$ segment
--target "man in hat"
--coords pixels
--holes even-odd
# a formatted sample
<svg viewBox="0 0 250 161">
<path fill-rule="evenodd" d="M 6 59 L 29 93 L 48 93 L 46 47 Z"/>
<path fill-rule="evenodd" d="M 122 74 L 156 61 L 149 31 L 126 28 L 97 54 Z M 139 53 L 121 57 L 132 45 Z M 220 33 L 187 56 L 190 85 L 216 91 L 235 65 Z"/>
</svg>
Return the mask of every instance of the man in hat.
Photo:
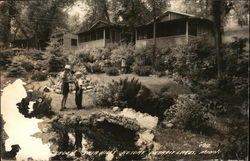
<svg viewBox="0 0 250 161">
<path fill-rule="evenodd" d="M 61 88 L 63 96 L 63 98 L 61 104 L 61 109 L 60 109 L 61 111 L 65 109 L 66 109 L 66 102 L 68 97 L 69 89 L 69 83 L 72 83 L 71 79 L 70 81 L 71 77 L 71 72 L 70 74 L 71 67 L 70 65 L 66 65 L 63 72 L 61 74 L 61 78 L 62 84 Z"/>
</svg>

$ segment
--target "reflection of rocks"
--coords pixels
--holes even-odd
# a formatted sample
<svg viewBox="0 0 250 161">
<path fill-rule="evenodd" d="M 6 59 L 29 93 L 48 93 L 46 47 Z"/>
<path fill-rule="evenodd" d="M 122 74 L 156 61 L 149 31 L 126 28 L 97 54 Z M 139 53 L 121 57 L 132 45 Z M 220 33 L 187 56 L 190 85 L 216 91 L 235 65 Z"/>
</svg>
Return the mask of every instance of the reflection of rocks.
<svg viewBox="0 0 250 161">
<path fill-rule="evenodd" d="M 157 124 L 158 118 L 132 110 L 125 109 L 119 113 L 119 107 L 113 110 L 117 112 L 111 112 L 94 112 L 87 115 L 81 115 L 74 113 L 66 113 L 54 117 L 50 120 L 48 119 L 45 124 L 42 123 L 38 125 L 42 132 L 34 135 L 39 138 L 42 138 L 43 142 L 46 141 L 51 143 L 51 149 L 54 149 L 54 152 L 59 155 L 63 155 L 74 151 L 83 152 L 91 150 L 98 151 L 117 149 L 118 151 L 122 151 L 126 150 L 130 151 L 145 150 L 148 152 L 159 149 L 160 145 L 154 142 L 154 136 L 153 131 Z M 141 159 L 142 156 L 129 155 L 127 156 L 120 156 L 126 158 L 127 160 L 136 159 Z M 150 119 L 150 122 L 143 123 L 143 118 Z M 98 159 L 105 160 L 105 155 Z"/>
</svg>

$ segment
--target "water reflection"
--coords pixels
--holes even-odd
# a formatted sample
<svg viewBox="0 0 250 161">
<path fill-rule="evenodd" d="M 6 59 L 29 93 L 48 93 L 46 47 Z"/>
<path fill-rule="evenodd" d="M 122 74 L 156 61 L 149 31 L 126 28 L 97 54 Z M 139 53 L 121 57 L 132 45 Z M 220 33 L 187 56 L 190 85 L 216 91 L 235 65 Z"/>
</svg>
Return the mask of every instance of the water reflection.
<svg viewBox="0 0 250 161">
<path fill-rule="evenodd" d="M 23 85 L 25 84 L 22 80 L 18 79 L 13 83 L 4 88 L 1 98 L 1 109 L 4 121 L 6 122 L 5 127 L 4 125 L 5 130 L 9 137 L 5 143 L 6 149 L 7 151 L 11 150 L 11 145 L 15 144 L 19 144 L 21 148 L 20 152 L 16 155 L 17 160 L 26 160 L 29 156 L 36 160 L 47 160 L 51 155 L 50 148 L 49 150 L 49 145 L 44 145 L 40 139 L 30 136 L 39 131 L 40 131 L 38 127 L 38 123 L 44 120 L 34 118 L 30 119 L 25 117 L 21 114 L 19 112 L 16 105 L 20 101 L 27 96 L 27 94 Z"/>
</svg>

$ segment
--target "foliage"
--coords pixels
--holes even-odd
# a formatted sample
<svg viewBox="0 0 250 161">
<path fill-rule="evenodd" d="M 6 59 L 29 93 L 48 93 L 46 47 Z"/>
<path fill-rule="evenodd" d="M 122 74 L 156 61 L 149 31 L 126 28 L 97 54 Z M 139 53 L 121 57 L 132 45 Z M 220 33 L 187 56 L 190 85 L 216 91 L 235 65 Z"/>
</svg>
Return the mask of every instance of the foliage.
<svg viewBox="0 0 250 161">
<path fill-rule="evenodd" d="M 224 65 L 225 69 L 224 71 L 225 75 L 229 76 L 233 76 L 248 77 L 247 70 L 248 72 L 248 56 L 247 51 L 245 51 L 246 44 L 248 40 L 246 39 L 241 39 L 235 38 L 235 41 L 231 42 L 233 43 L 224 44 L 223 48 L 222 46 L 222 50 L 224 57 Z"/>
<path fill-rule="evenodd" d="M 206 109 L 204 108 L 203 104 L 199 99 L 198 95 L 192 94 L 182 94 L 184 95 L 179 95 L 177 99 L 175 104 L 165 111 L 166 119 L 174 123 L 177 127 L 192 130 L 200 130 L 202 129 L 200 128 L 205 126 L 208 118 L 207 115 Z"/>
<path fill-rule="evenodd" d="M 133 67 L 133 70 L 137 75 L 142 76 L 149 76 L 152 72 L 152 67 L 150 66 L 141 66 L 137 65 Z"/>
<path fill-rule="evenodd" d="M 32 74 L 31 78 L 32 80 L 37 81 L 43 81 L 47 79 L 48 73 L 46 72 L 40 71 L 36 71 Z"/>
<path fill-rule="evenodd" d="M 197 39 L 190 43 L 186 45 L 179 46 L 173 49 L 171 53 L 167 56 L 168 63 L 172 63 L 170 61 L 173 63 L 169 66 L 172 66 L 173 72 L 178 72 L 181 76 L 186 77 L 190 79 L 197 80 L 212 78 L 216 76 L 215 66 L 214 61 L 215 60 L 213 52 L 213 48 L 210 44 L 209 45 L 205 39 L 201 38 L 202 39 Z"/>
<path fill-rule="evenodd" d="M 119 75 L 119 70 L 117 68 L 113 67 L 107 67 L 105 70 L 105 72 L 106 74 L 111 76 L 115 76 Z"/>
<path fill-rule="evenodd" d="M 111 56 L 110 57 L 112 65 L 117 67 L 121 67 L 122 58 L 123 59 L 127 60 L 126 61 L 126 65 L 129 67 L 131 67 L 134 61 L 134 46 L 132 44 L 126 45 L 127 44 L 122 44 L 118 46 L 116 47 L 118 48 L 114 48 L 111 52 Z"/>
<path fill-rule="evenodd" d="M 104 70 L 100 63 L 96 62 L 91 65 L 91 69 L 92 73 L 103 73 L 104 71 Z"/>
<path fill-rule="evenodd" d="M 95 101 L 94 101 L 97 106 L 105 107 L 118 106 L 121 108 L 127 108 L 125 107 L 136 109 L 134 110 L 138 111 L 159 117 L 159 119 L 163 119 L 163 112 L 173 104 L 173 98 L 168 95 L 169 94 L 163 93 L 154 93 L 144 86 L 137 80 L 136 81 L 133 77 L 130 81 L 127 77 L 126 79 L 121 79 L 118 81 L 113 81 L 106 86 L 99 88 L 98 92 L 95 95 Z"/>
<path fill-rule="evenodd" d="M 12 58 L 16 55 L 15 51 L 11 50 L 0 50 L 0 64 L 1 68 L 6 69 L 9 64 L 11 64 L 12 60 Z"/>
<path fill-rule="evenodd" d="M 31 117 L 41 118 L 45 116 L 48 117 L 54 114 L 53 113 L 51 110 L 51 104 L 52 98 L 51 98 L 44 93 L 38 90 L 33 90 L 33 92 L 29 92 L 26 98 L 23 98 L 20 103 L 17 103 L 17 108 L 18 108 L 20 113 L 24 115 L 24 117 L 33 118 Z M 33 110 L 31 112 L 29 111 L 30 107 L 29 106 L 30 102 L 34 102 L 33 106 Z"/>
<path fill-rule="evenodd" d="M 248 144 L 247 146 L 248 140 L 248 120 L 245 116 L 243 120 L 244 121 L 234 121 L 230 126 L 230 131 L 228 135 L 224 138 L 222 143 L 219 148 L 221 149 L 221 154 L 223 159 L 229 159 L 244 160 L 246 157 L 248 153 L 247 150 Z"/>
<path fill-rule="evenodd" d="M 79 58 L 81 62 L 91 62 L 92 64 L 93 60 L 93 59 L 90 55 L 89 49 L 84 49 L 86 48 L 76 51 L 76 57 L 78 57 Z"/>
<path fill-rule="evenodd" d="M 144 47 L 135 49 L 135 65 L 153 65 L 154 55 L 154 51 L 153 53 L 154 47 L 152 46 L 148 46 Z"/>
<path fill-rule="evenodd" d="M 63 55 L 63 51 L 62 48 L 59 43 L 55 41 L 51 41 L 49 45 L 46 50 L 49 54 L 48 63 L 48 69 L 49 67 L 48 71 L 51 72 L 58 72 L 62 71 L 67 62 L 67 58 Z"/>
<path fill-rule="evenodd" d="M 9 77 L 13 77 L 17 78 L 20 77 L 24 77 L 27 73 L 24 68 L 19 65 L 21 64 L 16 63 L 12 63 L 12 64 L 8 66 L 7 72 L 7 76 Z"/>
</svg>

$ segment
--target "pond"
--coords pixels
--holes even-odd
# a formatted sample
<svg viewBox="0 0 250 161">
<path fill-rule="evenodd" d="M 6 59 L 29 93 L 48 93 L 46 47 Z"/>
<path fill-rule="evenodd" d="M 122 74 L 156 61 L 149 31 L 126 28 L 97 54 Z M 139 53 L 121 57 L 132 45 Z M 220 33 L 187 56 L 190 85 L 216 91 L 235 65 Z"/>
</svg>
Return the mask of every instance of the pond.
<svg viewBox="0 0 250 161">
<path fill-rule="evenodd" d="M 5 122 L 4 128 L 9 138 L 5 141 L 6 151 L 11 151 L 11 145 L 15 144 L 19 144 L 21 150 L 17 153 L 16 160 L 27 160 L 28 157 L 31 157 L 36 160 L 47 160 L 52 155 L 49 148 L 49 144 L 43 144 L 41 139 L 30 136 L 35 133 L 40 131 L 38 127 L 38 123 L 44 121 L 41 119 L 31 118 L 33 119 L 26 118 L 19 112 L 16 104 L 20 102 L 23 97 L 24 99 L 27 95 L 26 91 L 24 87 L 25 83 L 20 78 L 13 83 L 4 88 L 1 97 L 1 112 L 3 116 Z M 32 107 L 32 104 L 28 105 Z"/>
</svg>

